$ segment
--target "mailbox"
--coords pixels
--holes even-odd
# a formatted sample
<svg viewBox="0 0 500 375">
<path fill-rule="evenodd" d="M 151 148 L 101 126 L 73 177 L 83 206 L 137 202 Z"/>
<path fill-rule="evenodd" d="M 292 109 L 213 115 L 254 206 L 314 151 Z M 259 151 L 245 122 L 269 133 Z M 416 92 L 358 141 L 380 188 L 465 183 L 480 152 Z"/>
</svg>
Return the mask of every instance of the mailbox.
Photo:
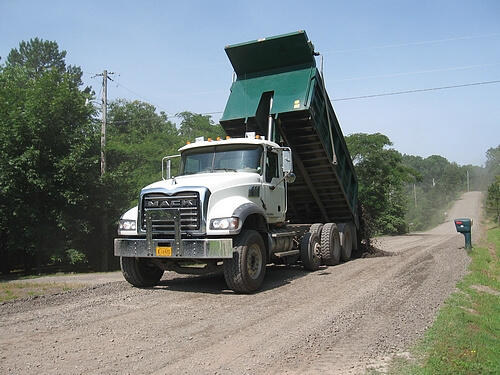
<svg viewBox="0 0 500 375">
<path fill-rule="evenodd" d="M 457 232 L 461 233 L 464 235 L 465 239 L 465 247 L 466 249 L 470 249 L 472 248 L 471 239 L 471 228 L 473 224 L 473 220 L 469 218 L 460 218 L 454 220 Z"/>
</svg>

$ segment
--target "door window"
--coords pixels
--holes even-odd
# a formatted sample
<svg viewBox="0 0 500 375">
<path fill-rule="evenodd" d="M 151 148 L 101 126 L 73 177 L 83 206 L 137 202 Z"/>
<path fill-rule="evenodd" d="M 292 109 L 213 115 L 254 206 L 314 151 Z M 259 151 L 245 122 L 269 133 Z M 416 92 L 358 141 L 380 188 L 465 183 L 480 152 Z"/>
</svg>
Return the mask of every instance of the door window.
<svg viewBox="0 0 500 375">
<path fill-rule="evenodd" d="M 268 150 L 267 154 L 266 169 L 266 182 L 270 183 L 271 182 L 273 178 L 278 178 L 279 176 L 278 161 L 278 154 L 274 152 Z"/>
</svg>

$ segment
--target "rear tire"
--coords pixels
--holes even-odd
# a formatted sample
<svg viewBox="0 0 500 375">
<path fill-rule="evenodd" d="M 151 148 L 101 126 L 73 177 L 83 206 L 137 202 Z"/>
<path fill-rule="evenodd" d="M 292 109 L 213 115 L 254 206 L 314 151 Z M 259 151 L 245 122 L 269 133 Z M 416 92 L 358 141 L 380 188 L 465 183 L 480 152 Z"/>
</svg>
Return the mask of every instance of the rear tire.
<svg viewBox="0 0 500 375">
<path fill-rule="evenodd" d="M 225 259 L 223 265 L 225 281 L 229 288 L 236 292 L 245 293 L 250 293 L 258 290 L 262 286 L 265 275 L 266 267 L 266 255 L 264 242 L 261 235 L 256 230 L 245 230 L 234 239 L 233 255 L 233 259 Z"/>
<path fill-rule="evenodd" d="M 342 261 L 347 261 L 351 259 L 351 257 L 353 246 L 352 226 L 348 223 L 343 226 L 342 231 L 340 231 L 341 257 Z"/>
<path fill-rule="evenodd" d="M 321 247 L 317 233 L 307 232 L 303 237 L 301 241 L 300 248 L 300 257 L 305 269 L 312 271 L 315 271 L 319 269 L 321 264 Z"/>
<path fill-rule="evenodd" d="M 164 272 L 163 270 L 153 265 L 151 265 L 147 259 L 130 257 L 120 257 L 120 264 L 123 275 L 127 282 L 136 287 L 151 287 L 156 285 L 160 280 Z"/>
<path fill-rule="evenodd" d="M 323 227 L 323 224 L 321 223 L 314 223 L 316 224 L 312 224 L 308 232 L 315 233 L 318 235 L 319 238 L 321 235 L 321 231 Z"/>
<path fill-rule="evenodd" d="M 323 226 L 321 234 L 321 256 L 325 265 L 330 266 L 337 265 L 340 261 L 341 253 L 340 238 L 338 229 L 336 223 L 328 223 Z"/>
</svg>

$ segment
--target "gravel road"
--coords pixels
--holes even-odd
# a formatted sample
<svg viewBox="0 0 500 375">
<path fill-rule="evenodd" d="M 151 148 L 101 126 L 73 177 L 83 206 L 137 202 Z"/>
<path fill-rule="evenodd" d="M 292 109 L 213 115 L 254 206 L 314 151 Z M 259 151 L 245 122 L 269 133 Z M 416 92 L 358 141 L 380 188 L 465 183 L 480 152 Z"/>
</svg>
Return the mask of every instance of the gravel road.
<svg viewBox="0 0 500 375">
<path fill-rule="evenodd" d="M 100 282 L 96 284 L 89 275 L 84 275 L 90 285 L 86 288 L 49 296 L 4 303 L 0 305 L 0 374 L 184 374 L 301 374 L 305 373 L 354 374 L 363 373 L 370 368 L 383 369 L 388 360 L 395 355 L 402 355 L 433 321 L 437 311 L 447 296 L 454 291 L 456 282 L 465 275 L 469 259 L 464 250 L 463 236 L 456 233 L 451 219 L 465 216 L 474 218 L 473 235 L 479 233 L 481 193 L 472 192 L 464 195 L 449 212 L 450 221 L 428 232 L 379 239 L 378 244 L 389 256 L 358 259 L 311 273 L 303 271 L 300 267 L 269 266 L 264 290 L 254 295 L 238 295 L 227 289 L 222 277 L 181 276 L 166 272 L 160 286 L 150 289 L 131 288 L 117 273 L 98 274 Z M 68 279 L 81 283 L 80 275 Z"/>
</svg>

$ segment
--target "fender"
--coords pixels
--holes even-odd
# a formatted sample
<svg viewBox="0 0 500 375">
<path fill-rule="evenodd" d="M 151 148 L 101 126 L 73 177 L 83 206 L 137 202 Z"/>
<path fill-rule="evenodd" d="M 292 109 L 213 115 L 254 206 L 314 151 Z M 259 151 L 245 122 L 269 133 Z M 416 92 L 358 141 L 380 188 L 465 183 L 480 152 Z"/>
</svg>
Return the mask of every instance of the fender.
<svg viewBox="0 0 500 375">
<path fill-rule="evenodd" d="M 233 212 L 232 216 L 239 218 L 242 223 L 245 223 L 247 218 L 251 215 L 255 215 L 256 214 L 261 217 L 263 222 L 255 223 L 257 227 L 253 229 L 264 231 L 268 231 L 268 225 L 264 209 L 256 204 L 251 202 L 240 205 Z"/>
<path fill-rule="evenodd" d="M 235 209 L 232 216 L 239 218 L 242 224 L 240 231 L 245 228 L 254 229 L 258 231 L 263 235 L 263 239 L 266 247 L 266 254 L 267 262 L 270 262 L 270 250 L 272 247 L 272 239 L 268 229 L 268 225 L 264 209 L 256 204 L 251 202 L 240 205 L 240 206 Z"/>
</svg>

